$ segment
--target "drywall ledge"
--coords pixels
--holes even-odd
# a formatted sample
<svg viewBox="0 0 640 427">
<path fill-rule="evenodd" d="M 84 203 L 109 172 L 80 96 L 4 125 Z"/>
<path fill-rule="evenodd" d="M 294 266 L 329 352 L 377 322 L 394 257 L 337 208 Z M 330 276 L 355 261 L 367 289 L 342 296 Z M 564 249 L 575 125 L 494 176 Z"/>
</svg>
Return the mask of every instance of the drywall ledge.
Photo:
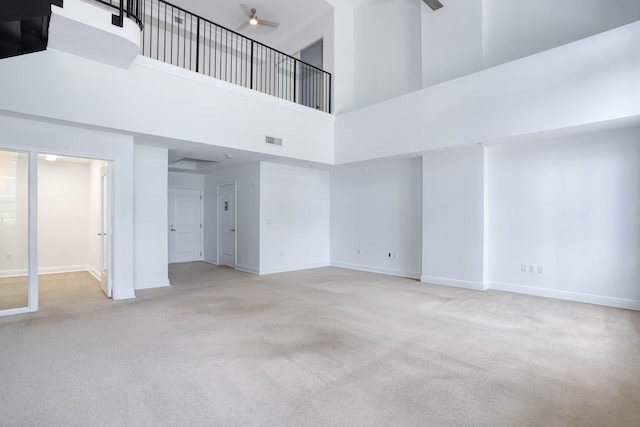
<svg viewBox="0 0 640 427">
<path fill-rule="evenodd" d="M 52 5 L 48 47 L 125 69 L 129 68 L 140 51 L 140 29 L 133 20 L 125 18 L 122 28 L 111 24 L 112 13 L 90 4 L 79 0 L 65 0 L 63 8 Z"/>
<path fill-rule="evenodd" d="M 607 306 L 617 308 L 640 311 L 640 301 L 588 294 L 545 288 L 517 285 L 508 283 L 494 282 L 487 282 L 487 290 L 493 290 L 510 292 L 548 298 L 552 298 L 577 302 Z"/>
<path fill-rule="evenodd" d="M 640 118 L 640 49 L 640 21 L 543 52 L 357 110 L 336 117 L 335 164 L 342 164 L 380 158 L 421 153 L 432 149 L 471 145 L 481 142 L 509 141 L 526 136 L 570 130 L 577 132 L 585 126 L 605 125 L 614 121 Z"/>
</svg>

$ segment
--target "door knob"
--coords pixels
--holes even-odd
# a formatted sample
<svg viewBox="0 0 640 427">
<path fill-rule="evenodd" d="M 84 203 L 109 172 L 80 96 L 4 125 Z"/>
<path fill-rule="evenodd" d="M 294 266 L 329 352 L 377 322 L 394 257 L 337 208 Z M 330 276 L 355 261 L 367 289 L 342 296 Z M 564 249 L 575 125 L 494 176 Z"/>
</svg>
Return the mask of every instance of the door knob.
<svg viewBox="0 0 640 427">
<path fill-rule="evenodd" d="M 237 229 L 233 228 L 229 230 L 232 232 L 235 232 L 236 230 Z"/>
<path fill-rule="evenodd" d="M 170 231 L 177 231 L 173 228 L 171 228 Z"/>
</svg>

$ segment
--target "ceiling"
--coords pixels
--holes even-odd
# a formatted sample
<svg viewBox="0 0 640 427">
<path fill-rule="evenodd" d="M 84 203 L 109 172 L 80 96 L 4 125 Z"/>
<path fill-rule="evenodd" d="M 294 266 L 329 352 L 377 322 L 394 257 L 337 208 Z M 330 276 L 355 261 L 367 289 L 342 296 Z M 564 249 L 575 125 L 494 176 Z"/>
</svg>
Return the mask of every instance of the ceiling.
<svg viewBox="0 0 640 427">
<path fill-rule="evenodd" d="M 280 26 L 276 29 L 264 26 L 249 26 L 240 33 L 277 49 L 279 44 L 317 18 L 328 12 L 332 9 L 332 5 L 324 0 L 171 0 L 170 2 L 202 17 L 235 31 L 247 18 L 240 5 L 244 4 L 249 8 L 256 8 L 258 17 L 266 20 L 279 22 Z"/>
</svg>

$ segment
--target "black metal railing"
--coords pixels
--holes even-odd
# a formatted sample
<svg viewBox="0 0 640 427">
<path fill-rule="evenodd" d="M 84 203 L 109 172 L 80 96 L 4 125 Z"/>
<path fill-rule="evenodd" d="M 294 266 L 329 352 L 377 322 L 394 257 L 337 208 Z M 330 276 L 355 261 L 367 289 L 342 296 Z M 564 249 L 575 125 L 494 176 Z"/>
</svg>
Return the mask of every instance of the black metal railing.
<svg viewBox="0 0 640 427">
<path fill-rule="evenodd" d="M 193 71 L 326 112 L 331 112 L 331 74 L 263 44 L 162 0 L 139 0 L 142 4 L 142 16 L 143 28 L 141 48 L 143 55 Z M 105 0 L 108 2 L 119 3 L 119 0 Z"/>
<path fill-rule="evenodd" d="M 123 26 L 123 21 L 124 17 L 134 20 L 142 30 L 144 25 L 143 20 L 143 7 L 144 0 L 94 0 L 98 2 L 116 9 L 118 14 L 113 14 L 112 23 L 121 27 Z"/>
</svg>

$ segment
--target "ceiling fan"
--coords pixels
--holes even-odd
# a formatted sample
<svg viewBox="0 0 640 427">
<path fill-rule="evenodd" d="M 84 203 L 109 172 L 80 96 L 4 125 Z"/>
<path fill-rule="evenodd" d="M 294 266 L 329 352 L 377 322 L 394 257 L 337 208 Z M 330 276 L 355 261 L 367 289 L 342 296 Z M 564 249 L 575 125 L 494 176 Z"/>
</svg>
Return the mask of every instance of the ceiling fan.
<svg viewBox="0 0 640 427">
<path fill-rule="evenodd" d="M 443 4 L 438 0 L 423 0 L 423 2 L 433 10 L 435 10 L 434 11 L 443 7 Z"/>
<path fill-rule="evenodd" d="M 247 20 L 238 27 L 236 31 L 241 31 L 250 26 L 265 26 L 275 28 L 279 27 L 279 23 L 277 22 L 265 20 L 258 17 L 256 8 L 250 8 L 244 4 L 239 5 L 247 16 Z"/>
</svg>

